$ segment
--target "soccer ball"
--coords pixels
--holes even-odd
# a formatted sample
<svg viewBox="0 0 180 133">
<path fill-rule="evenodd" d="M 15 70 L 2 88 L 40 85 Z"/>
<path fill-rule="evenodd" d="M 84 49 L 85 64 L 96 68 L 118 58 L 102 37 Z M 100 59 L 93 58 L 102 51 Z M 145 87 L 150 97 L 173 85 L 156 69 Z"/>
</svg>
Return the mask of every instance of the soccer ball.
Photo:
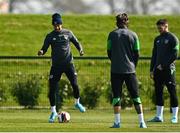
<svg viewBox="0 0 180 133">
<path fill-rule="evenodd" d="M 61 123 L 66 123 L 70 121 L 70 114 L 69 113 L 65 111 L 62 111 L 58 113 L 58 122 Z"/>
</svg>

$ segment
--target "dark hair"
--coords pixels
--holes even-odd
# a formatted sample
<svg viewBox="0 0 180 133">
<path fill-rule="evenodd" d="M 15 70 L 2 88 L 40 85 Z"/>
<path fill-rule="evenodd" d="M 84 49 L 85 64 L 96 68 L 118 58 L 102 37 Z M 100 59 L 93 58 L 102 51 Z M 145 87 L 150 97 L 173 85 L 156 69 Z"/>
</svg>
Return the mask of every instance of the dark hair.
<svg viewBox="0 0 180 133">
<path fill-rule="evenodd" d="M 156 25 L 163 25 L 168 24 L 168 23 L 167 19 L 159 19 L 156 23 Z"/>
<path fill-rule="evenodd" d="M 121 15 L 121 13 L 117 15 L 116 18 L 116 23 L 118 27 L 121 27 L 125 25 L 127 26 L 129 21 L 128 16 L 126 13 L 122 13 Z"/>
</svg>

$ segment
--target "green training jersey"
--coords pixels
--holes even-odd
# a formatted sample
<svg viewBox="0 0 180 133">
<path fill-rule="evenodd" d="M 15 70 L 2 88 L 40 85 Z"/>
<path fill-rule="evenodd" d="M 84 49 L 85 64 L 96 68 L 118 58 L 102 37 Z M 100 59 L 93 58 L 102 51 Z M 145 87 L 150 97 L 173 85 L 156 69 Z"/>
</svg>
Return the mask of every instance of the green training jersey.
<svg viewBox="0 0 180 133">
<path fill-rule="evenodd" d="M 136 33 L 126 28 L 120 28 L 110 32 L 110 33 L 108 37 L 107 46 L 107 50 L 110 54 L 111 66 L 111 72 L 114 73 L 126 74 L 131 73 L 135 73 L 135 69 L 137 60 L 136 60 L 135 56 L 138 52 L 140 50 L 140 46 L 138 37 Z"/>
</svg>

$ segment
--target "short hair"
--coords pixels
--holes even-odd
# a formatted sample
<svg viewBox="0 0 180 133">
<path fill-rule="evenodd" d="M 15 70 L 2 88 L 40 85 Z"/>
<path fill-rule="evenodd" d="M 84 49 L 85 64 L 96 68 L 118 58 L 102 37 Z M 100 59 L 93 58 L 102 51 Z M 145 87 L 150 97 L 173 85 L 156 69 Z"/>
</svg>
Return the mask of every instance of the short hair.
<svg viewBox="0 0 180 133">
<path fill-rule="evenodd" d="M 159 19 L 156 23 L 156 25 L 164 25 L 168 24 L 168 23 L 167 19 Z"/>
<path fill-rule="evenodd" d="M 116 18 L 117 25 L 127 25 L 129 21 L 128 16 L 126 13 L 122 13 L 121 15 L 121 13 L 117 15 Z"/>
</svg>

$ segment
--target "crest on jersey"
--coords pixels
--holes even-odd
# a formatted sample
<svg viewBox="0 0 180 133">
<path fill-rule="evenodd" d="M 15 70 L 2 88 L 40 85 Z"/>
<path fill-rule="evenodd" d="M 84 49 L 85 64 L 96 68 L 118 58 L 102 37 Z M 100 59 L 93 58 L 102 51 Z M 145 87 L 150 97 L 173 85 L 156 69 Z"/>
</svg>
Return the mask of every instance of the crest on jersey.
<svg viewBox="0 0 180 133">
<path fill-rule="evenodd" d="M 57 38 L 53 38 L 53 41 L 57 40 L 55 39 Z"/>
<path fill-rule="evenodd" d="M 160 43 L 160 40 L 157 40 L 156 43 Z"/>
<path fill-rule="evenodd" d="M 166 38 L 164 43 L 167 44 L 168 44 L 169 40 L 167 39 Z"/>
<path fill-rule="evenodd" d="M 68 38 L 68 35 L 64 35 L 64 37 L 67 41 Z"/>
</svg>

